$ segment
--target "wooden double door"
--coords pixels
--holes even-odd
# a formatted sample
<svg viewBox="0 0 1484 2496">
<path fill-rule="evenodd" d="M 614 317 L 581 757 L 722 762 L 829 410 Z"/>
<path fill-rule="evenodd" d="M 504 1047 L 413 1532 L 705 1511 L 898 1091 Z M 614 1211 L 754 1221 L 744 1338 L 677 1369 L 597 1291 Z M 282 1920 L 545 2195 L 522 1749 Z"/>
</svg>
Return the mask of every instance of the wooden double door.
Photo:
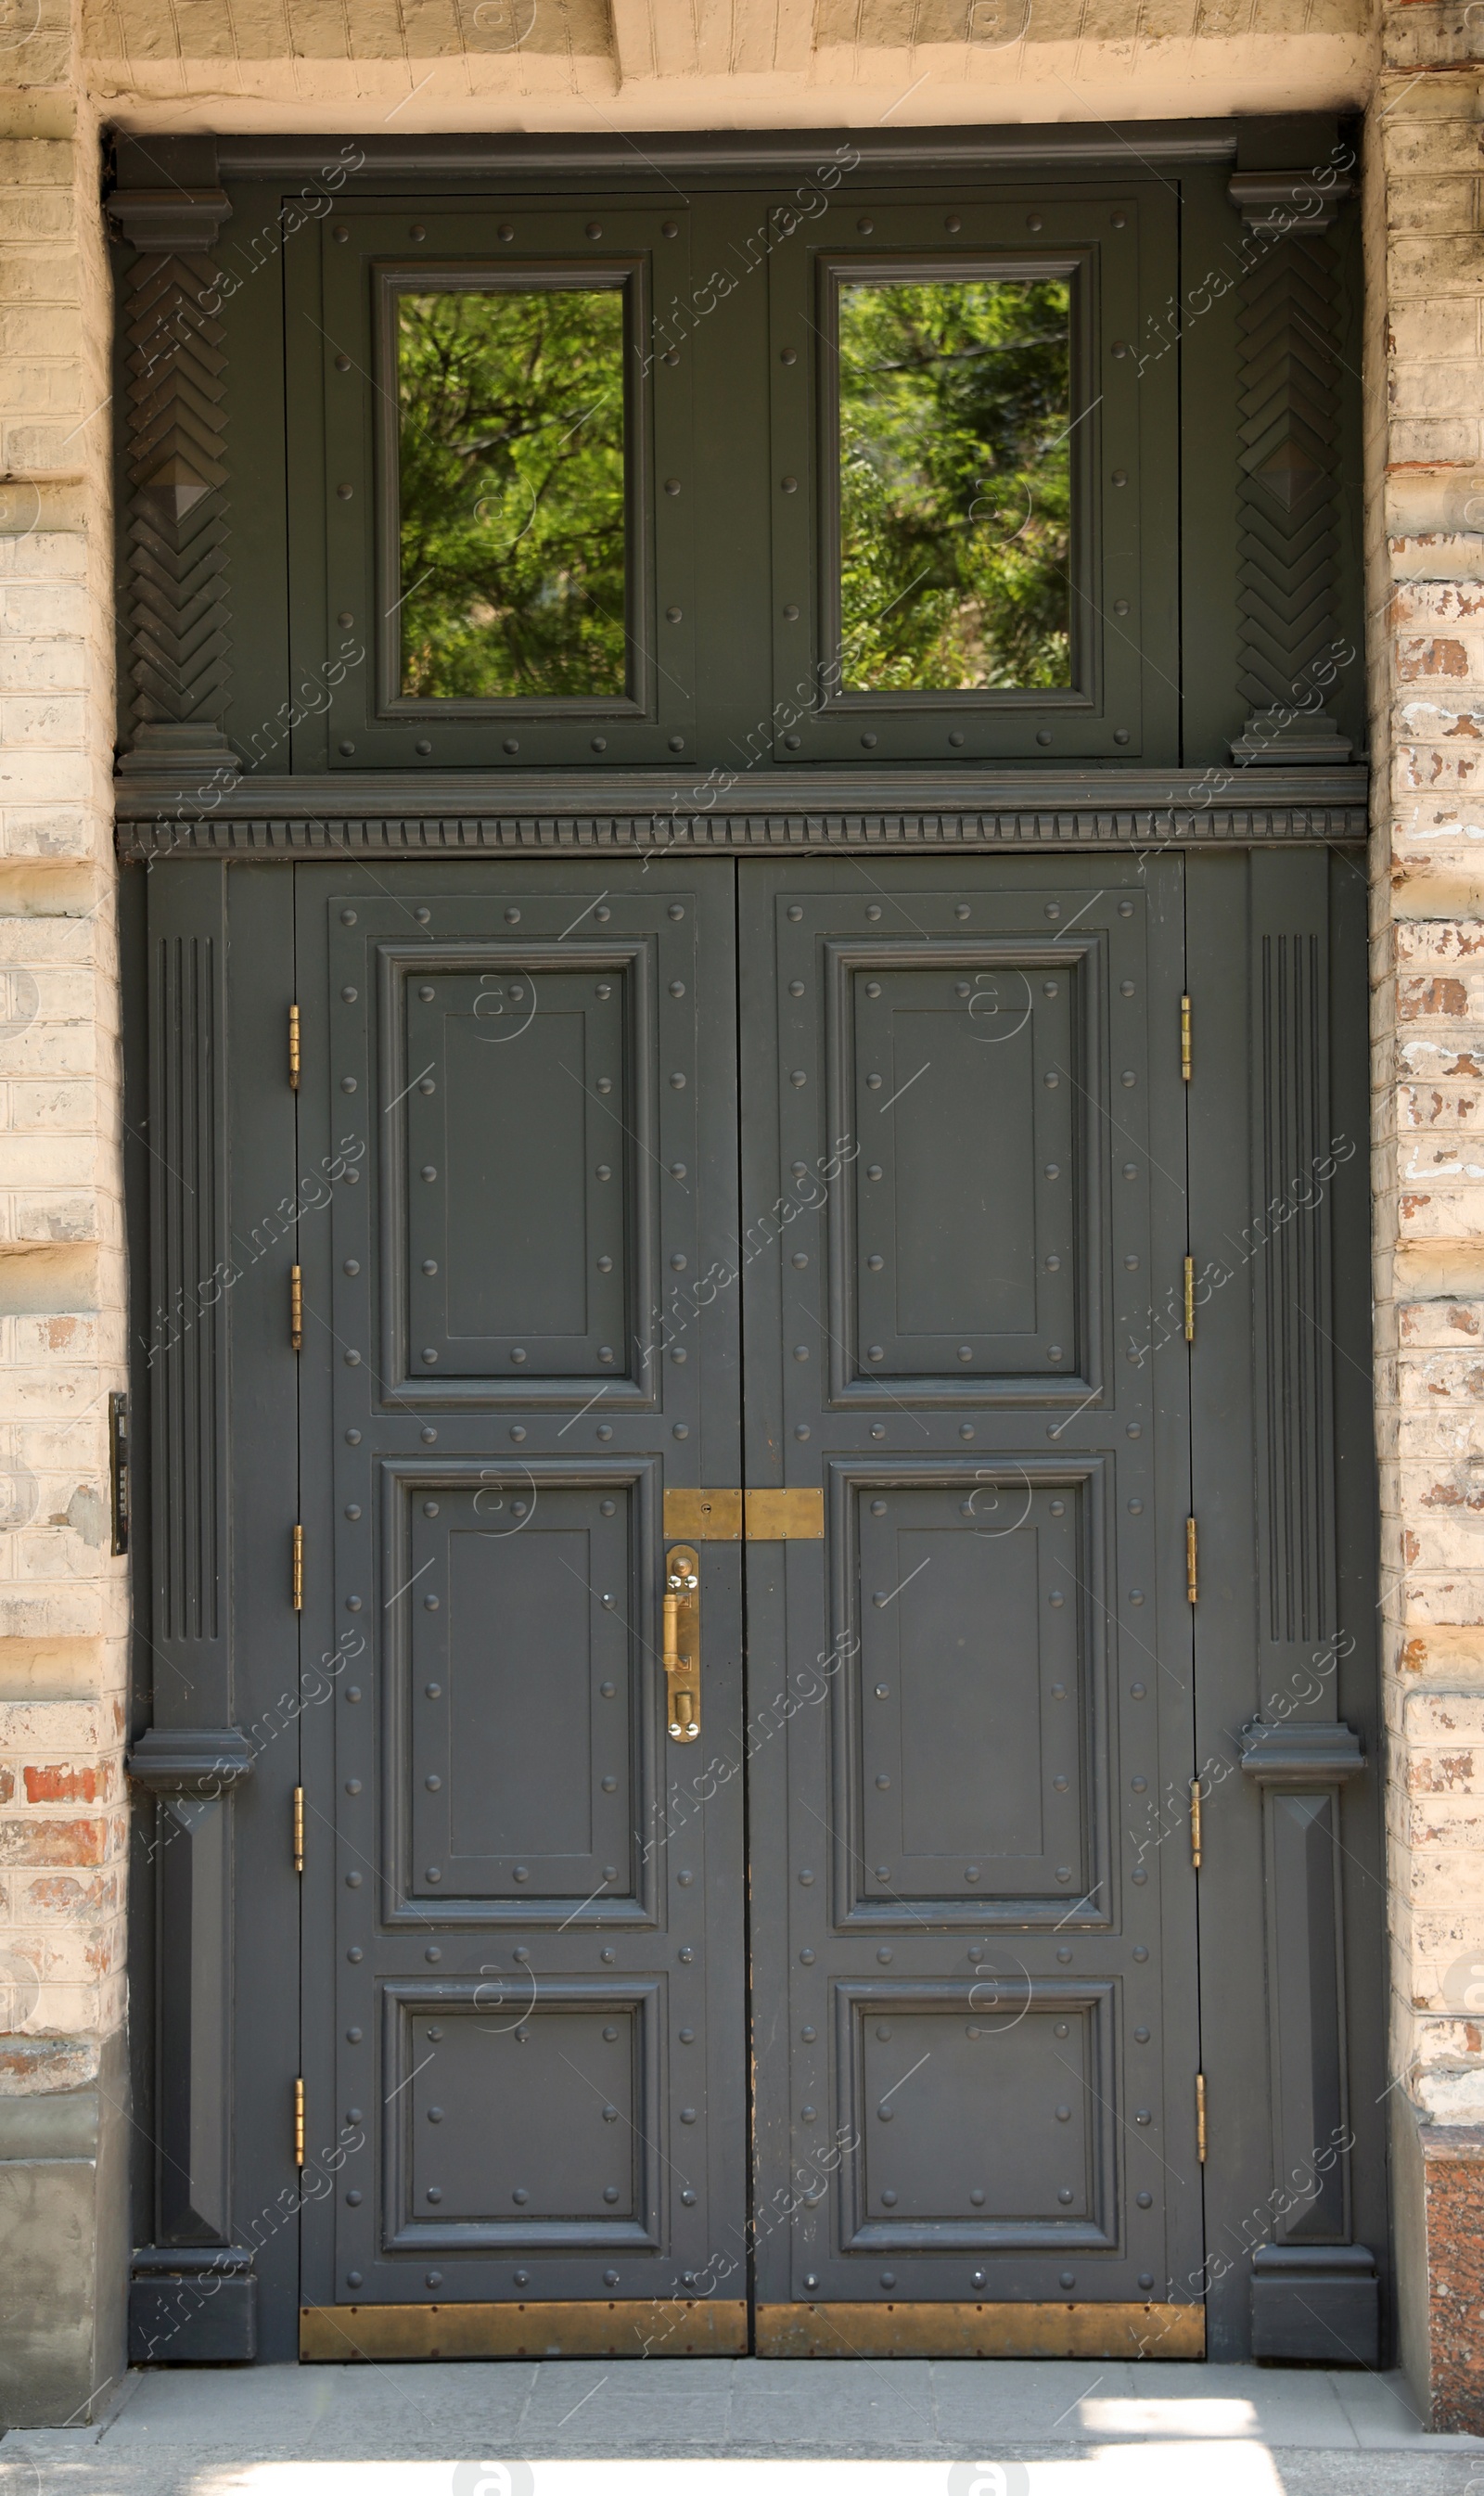
<svg viewBox="0 0 1484 2496">
<path fill-rule="evenodd" d="M 1084 2348 L 1199 2353 L 1202 2243 L 1195 1877 L 1184 1803 L 1157 1829 L 1158 1798 L 1186 1795 L 1194 1763 L 1189 1357 L 1178 1311 L 1188 1244 L 1185 875 L 1180 858 L 696 860 L 661 850 L 633 859 L 301 865 L 294 873 L 300 1188 L 323 1175 L 326 1211 L 299 1221 L 300 1634 L 334 1696 L 302 1715 L 304 2121 L 340 2147 L 333 2187 L 305 2206 L 300 2297 L 307 2353 Z"/>
</svg>

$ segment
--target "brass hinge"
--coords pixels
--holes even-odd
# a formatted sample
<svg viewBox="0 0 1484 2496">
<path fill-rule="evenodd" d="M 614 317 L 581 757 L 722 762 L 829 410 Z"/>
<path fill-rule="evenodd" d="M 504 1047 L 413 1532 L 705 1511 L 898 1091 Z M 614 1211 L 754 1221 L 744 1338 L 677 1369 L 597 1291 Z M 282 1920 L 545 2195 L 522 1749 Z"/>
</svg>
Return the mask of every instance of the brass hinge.
<svg viewBox="0 0 1484 2496">
<path fill-rule="evenodd" d="M 1195 2082 L 1196 2095 L 1197 2153 L 1199 2163 L 1205 2164 L 1207 2151 L 1206 2083 L 1203 2073 L 1197 2073 Z"/>
<path fill-rule="evenodd" d="M 1198 1599 L 1197 1557 L 1197 1534 L 1196 1521 L 1193 1516 L 1188 1516 L 1186 1528 L 1187 1600 L 1194 1606 Z"/>
<path fill-rule="evenodd" d="M 296 1786 L 294 1791 L 294 1862 L 295 1873 L 302 1875 L 304 1867 L 304 1794 L 302 1786 Z"/>
<path fill-rule="evenodd" d="M 305 2083 L 300 2075 L 294 2082 L 294 2154 L 296 2167 L 302 2168 L 305 2163 Z"/>
<path fill-rule="evenodd" d="M 290 1282 L 291 1315 L 291 1347 L 297 1355 L 302 1349 L 303 1313 L 302 1275 L 299 1264 L 294 1264 L 291 1268 Z"/>
<path fill-rule="evenodd" d="M 1195 1327 L 1195 1305 L 1194 1296 L 1195 1271 L 1193 1258 L 1188 1255 L 1184 1260 L 1183 1277 L 1184 1298 L 1184 1339 L 1188 1344 L 1193 1343 Z"/>
<path fill-rule="evenodd" d="M 300 1051 L 300 1010 L 296 1002 L 289 1008 L 289 1076 L 291 1088 L 295 1091 L 299 1088 L 301 1060 Z"/>
<path fill-rule="evenodd" d="M 1199 1778 L 1191 1780 L 1190 1791 L 1190 1842 L 1192 1869 L 1200 1870 L 1202 1855 L 1201 1813 L 1201 1790 Z"/>
<path fill-rule="evenodd" d="M 304 1531 L 301 1523 L 295 1523 L 294 1530 L 293 1552 L 293 1605 L 295 1611 L 301 1611 L 303 1607 L 303 1562 Z"/>
<path fill-rule="evenodd" d="M 1189 1083 L 1191 1078 L 1192 1055 L 1191 1033 L 1191 1002 L 1189 994 L 1182 994 L 1181 1002 L 1180 1040 L 1182 1079 Z"/>
</svg>

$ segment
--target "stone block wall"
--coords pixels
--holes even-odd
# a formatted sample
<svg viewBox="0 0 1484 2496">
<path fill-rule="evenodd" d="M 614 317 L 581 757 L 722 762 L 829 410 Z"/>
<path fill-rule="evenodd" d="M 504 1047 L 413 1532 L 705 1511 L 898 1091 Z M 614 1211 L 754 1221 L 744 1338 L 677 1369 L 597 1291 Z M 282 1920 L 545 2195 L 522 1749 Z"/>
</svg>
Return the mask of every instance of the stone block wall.
<svg viewBox="0 0 1484 2496">
<path fill-rule="evenodd" d="M 110 1553 L 108 1391 L 125 1384 L 120 1072 L 111 817 L 113 656 L 109 497 L 109 297 L 99 196 L 99 136 L 84 103 L 77 27 L 67 0 L 41 0 L 34 31 L 19 40 L 0 25 L 0 2420 L 80 2417 L 121 2362 L 124 1921 L 125 1564 Z"/>
</svg>

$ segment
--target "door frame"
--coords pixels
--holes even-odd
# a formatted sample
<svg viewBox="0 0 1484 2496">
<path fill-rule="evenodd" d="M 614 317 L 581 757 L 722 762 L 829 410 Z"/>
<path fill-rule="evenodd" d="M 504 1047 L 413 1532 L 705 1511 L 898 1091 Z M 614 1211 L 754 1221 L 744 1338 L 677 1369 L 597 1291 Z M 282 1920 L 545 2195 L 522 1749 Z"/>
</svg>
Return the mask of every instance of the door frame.
<svg viewBox="0 0 1484 2496">
<path fill-rule="evenodd" d="M 190 1146 L 214 1177 L 215 1240 L 229 1239 L 242 1199 L 275 1204 L 288 1136 L 288 1092 L 262 1078 L 278 1058 L 292 987 L 284 864 L 297 848 L 364 834 L 282 818 L 203 820 L 182 858 L 165 826 L 154 874 L 123 876 L 136 1449 L 162 1427 L 162 1394 L 175 1412 L 175 1452 L 137 1466 L 135 1742 L 131 1762 L 139 1797 L 134 1869 L 136 2105 L 160 2148 L 140 2147 L 136 2177 L 137 2304 L 157 2357 L 286 2356 L 297 2347 L 293 2170 L 286 2129 L 295 2061 L 275 2015 L 296 1946 L 297 1890 L 285 1842 L 294 1797 L 285 1745 L 255 1731 L 308 1703 L 253 1619 L 275 1576 L 244 1513 L 231 1516 L 229 1637 L 175 1636 L 153 1596 L 162 1504 L 182 1493 L 180 1430 L 209 1458 L 224 1499 L 244 1471 L 272 1479 L 293 1427 L 294 1378 L 277 1310 L 233 1291 L 202 1310 L 198 1340 L 210 1357 L 181 1370 L 154 1324 L 179 1265 L 149 1282 L 151 1237 L 180 1236 L 183 1173 L 164 1169 L 153 1141 L 179 1113 L 181 1070 L 191 1056 L 213 1076 L 193 1095 Z M 1212 2262 L 1204 2286 L 1210 2356 L 1237 2358 L 1265 2333 L 1281 2341 L 1315 2299 L 1332 2316 L 1331 2363 L 1388 2308 L 1385 2152 L 1380 2121 L 1385 2002 L 1375 1622 L 1375 1470 L 1369 1423 L 1364 886 L 1355 851 L 1313 842 L 1301 813 L 1279 847 L 1187 845 L 1196 1070 L 1218 1036 L 1248 1074 L 1248 1138 L 1268 1062 L 1252 1045 L 1262 991 L 1251 972 L 1253 940 L 1295 931 L 1326 950 L 1330 983 L 1321 1015 L 1334 1131 L 1358 1146 L 1327 1179 L 1321 1207 L 1335 1304 L 1333 1546 L 1340 1613 L 1355 1637 L 1294 1712 L 1310 1744 L 1297 1766 L 1240 1739 L 1262 1696 L 1251 1630 L 1257 1483 L 1202 1536 L 1202 1608 L 1215 1695 L 1202 1725 L 1202 1755 L 1229 1762 L 1205 1802 L 1203 2032 L 1237 2084 L 1212 2093 L 1206 2185 Z M 1335 1810 L 1345 1914 L 1334 1936 L 1353 2132 L 1348 2245 L 1295 2245 L 1289 2262 L 1252 2266 L 1253 2247 L 1270 2248 L 1285 2183 L 1272 2108 L 1292 2128 L 1294 2065 L 1281 2065 L 1276 2095 L 1269 2043 L 1246 2033 L 1221 1961 L 1274 1962 L 1284 1938 L 1263 1910 L 1274 1810 L 1302 1791 L 1328 1793 Z M 1212 1516 L 1208 1451 L 1228 1448 L 1252 1367 L 1252 1279 L 1266 1250 L 1213 1296 L 1192 1382 L 1196 1506 Z M 149 1020 L 150 952 L 162 935 L 207 937 L 232 965 L 231 929 L 262 956 L 229 1039 L 222 984 Z M 1198 1071 L 1191 1125 L 1191 1192 L 1238 1240 L 1251 1216 L 1252 1161 L 1232 1152 L 1228 1124 L 1197 1115 Z M 181 2173 L 203 2226 L 162 2225 L 157 2190 L 165 2162 Z M 977 827 L 939 820 L 916 835 L 990 850 Z M 198 1908 L 184 1922 L 170 1871 L 196 1864 Z M 179 2311 L 162 2336 L 157 2281 L 168 2263 Z M 412 826 L 386 825 L 374 852 L 422 845 Z M 1358 774 L 1345 773 L 1338 822 L 1347 832 Z M 724 838 L 741 842 L 753 819 L 729 819 Z M 859 844 L 859 817 L 827 846 Z M 138 816 L 129 839 L 142 852 L 154 847 Z M 1283 1969 L 1264 1979 L 1287 2002 Z M 200 1912 L 208 1876 L 220 1905 Z"/>
</svg>

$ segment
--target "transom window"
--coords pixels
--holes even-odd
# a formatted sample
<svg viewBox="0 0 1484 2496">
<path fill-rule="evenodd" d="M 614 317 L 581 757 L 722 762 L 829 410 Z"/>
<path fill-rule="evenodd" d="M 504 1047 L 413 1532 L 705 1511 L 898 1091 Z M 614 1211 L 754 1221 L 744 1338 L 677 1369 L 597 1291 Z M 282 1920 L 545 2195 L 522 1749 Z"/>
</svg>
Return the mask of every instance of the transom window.
<svg viewBox="0 0 1484 2496">
<path fill-rule="evenodd" d="M 544 282 L 396 292 L 400 691 L 411 699 L 501 700 L 622 698 L 629 692 L 625 306 L 622 283 L 568 285 L 555 273 Z"/>
<path fill-rule="evenodd" d="M 290 427 L 295 509 L 324 515 L 323 553 L 308 527 L 291 547 L 296 648 L 331 635 L 331 681 L 295 732 L 295 753 L 332 768 L 653 771 L 657 808 L 710 809 L 759 769 L 1172 758 L 1180 751 L 1178 359 L 1143 355 L 1144 306 L 1173 292 L 1176 235 L 1169 186 L 1157 180 L 1012 193 L 1007 187 L 849 194 L 822 181 L 787 208 L 767 183 L 734 191 L 511 196 L 508 202 L 365 203 L 294 238 L 289 353 L 296 375 L 320 359 L 325 428 Z"/>
<path fill-rule="evenodd" d="M 1065 278 L 929 277 L 904 273 L 837 281 L 833 348 L 838 359 L 838 619 L 842 692 L 949 692 L 1068 687 L 1071 676 L 1070 285 Z"/>
</svg>

